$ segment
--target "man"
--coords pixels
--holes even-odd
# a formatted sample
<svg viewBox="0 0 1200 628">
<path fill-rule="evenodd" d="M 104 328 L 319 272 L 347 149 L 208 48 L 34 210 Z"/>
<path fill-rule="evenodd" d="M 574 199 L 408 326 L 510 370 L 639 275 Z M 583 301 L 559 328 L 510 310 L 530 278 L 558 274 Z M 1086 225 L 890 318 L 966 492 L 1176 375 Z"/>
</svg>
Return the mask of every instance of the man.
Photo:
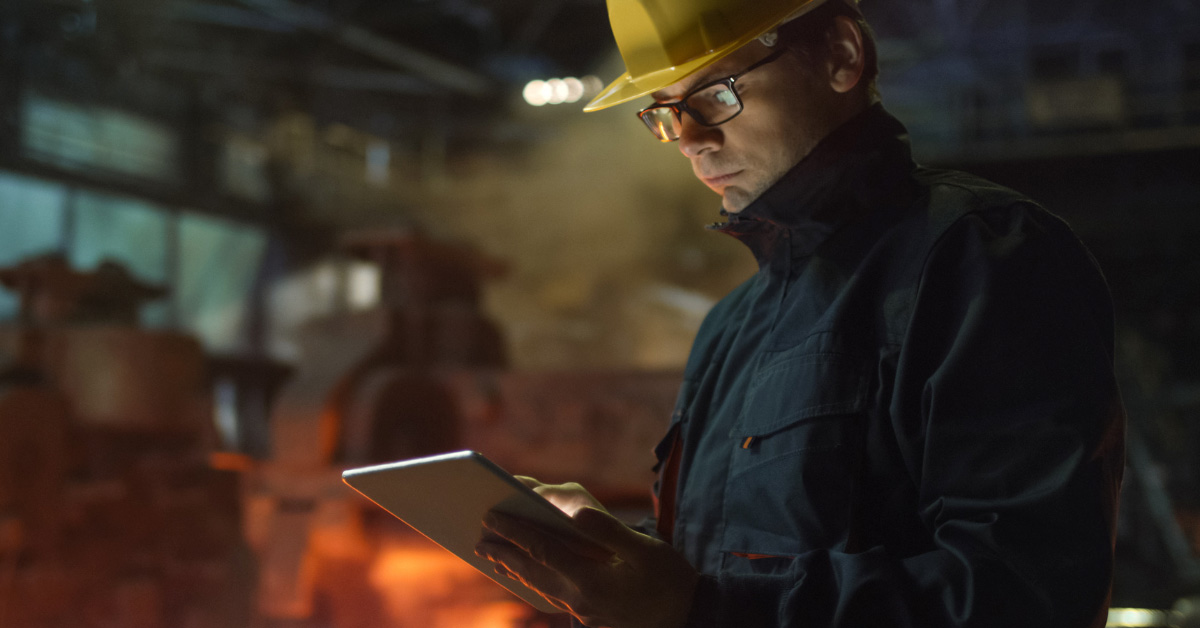
<svg viewBox="0 0 1200 628">
<path fill-rule="evenodd" d="M 964 174 L 920 168 L 911 161 L 905 128 L 881 108 L 874 93 L 874 42 L 852 0 L 609 0 L 614 33 L 630 71 L 588 107 L 595 109 L 649 94 L 655 101 L 640 117 L 660 140 L 677 142 L 699 179 L 722 196 L 727 222 L 713 227 L 743 241 L 755 255 L 761 270 L 714 307 L 698 334 L 667 436 L 659 447 L 658 530 L 646 535 L 616 521 L 578 485 L 549 486 L 527 480 L 611 551 L 579 554 L 523 523 L 492 513 L 478 552 L 589 626 L 620 628 L 734 627 L 997 626 L 1064 628 L 1103 626 L 1111 578 L 1115 514 L 1123 460 L 1123 414 L 1112 371 L 1113 323 L 1107 288 L 1091 257 L 1063 223 L 1015 192 Z"/>
</svg>

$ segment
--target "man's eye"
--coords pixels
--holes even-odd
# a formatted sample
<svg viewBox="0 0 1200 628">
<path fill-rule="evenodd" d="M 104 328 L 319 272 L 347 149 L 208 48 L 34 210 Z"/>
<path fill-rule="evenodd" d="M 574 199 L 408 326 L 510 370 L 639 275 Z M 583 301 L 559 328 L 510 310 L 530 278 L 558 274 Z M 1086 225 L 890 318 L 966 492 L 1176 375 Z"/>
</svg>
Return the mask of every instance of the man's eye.
<svg viewBox="0 0 1200 628">
<path fill-rule="evenodd" d="M 717 101 L 727 106 L 736 106 L 738 102 L 737 98 L 731 90 L 727 88 L 725 88 L 718 91 L 715 95 Z"/>
<path fill-rule="evenodd" d="M 689 106 L 703 110 L 715 107 L 720 108 L 725 108 L 736 107 L 738 104 L 738 99 L 728 86 L 722 85 L 714 85 L 699 92 L 689 99 Z"/>
</svg>

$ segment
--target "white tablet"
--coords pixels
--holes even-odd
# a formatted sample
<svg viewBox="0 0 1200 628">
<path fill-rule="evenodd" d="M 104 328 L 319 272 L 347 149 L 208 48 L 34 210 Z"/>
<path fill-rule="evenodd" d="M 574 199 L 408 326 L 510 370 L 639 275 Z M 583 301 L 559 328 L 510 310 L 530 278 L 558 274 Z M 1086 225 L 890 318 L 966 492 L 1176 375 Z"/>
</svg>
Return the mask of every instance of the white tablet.
<svg viewBox="0 0 1200 628">
<path fill-rule="evenodd" d="M 567 541 L 598 545 L 576 528 L 568 516 L 544 498 L 477 452 L 463 451 L 423 458 L 347 470 L 341 474 L 345 483 L 434 542 L 446 549 L 539 610 L 550 613 L 562 612 L 536 593 L 518 582 L 496 574 L 490 562 L 475 555 L 474 549 L 481 536 L 483 519 L 490 509 L 533 521 Z"/>
</svg>

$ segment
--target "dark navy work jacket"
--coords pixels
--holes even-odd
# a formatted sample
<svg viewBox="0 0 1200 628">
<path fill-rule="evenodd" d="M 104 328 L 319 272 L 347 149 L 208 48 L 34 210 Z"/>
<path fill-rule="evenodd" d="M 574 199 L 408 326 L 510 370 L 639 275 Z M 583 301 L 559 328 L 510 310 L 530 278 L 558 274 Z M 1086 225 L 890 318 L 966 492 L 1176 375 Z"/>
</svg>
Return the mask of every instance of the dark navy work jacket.
<svg viewBox="0 0 1200 628">
<path fill-rule="evenodd" d="M 1011 190 L 963 173 L 919 168 L 912 162 L 905 128 L 877 105 L 837 130 L 758 200 L 717 228 L 747 244 L 761 269 L 714 308 L 699 331 L 660 459 L 679 441 L 672 543 L 703 573 L 688 627 L 941 627 L 1072 628 L 1102 626 L 1112 574 L 1115 514 L 1123 461 L 1124 415 L 1113 375 L 1113 319 L 1108 289 L 1092 257 L 1063 222 Z"/>
</svg>

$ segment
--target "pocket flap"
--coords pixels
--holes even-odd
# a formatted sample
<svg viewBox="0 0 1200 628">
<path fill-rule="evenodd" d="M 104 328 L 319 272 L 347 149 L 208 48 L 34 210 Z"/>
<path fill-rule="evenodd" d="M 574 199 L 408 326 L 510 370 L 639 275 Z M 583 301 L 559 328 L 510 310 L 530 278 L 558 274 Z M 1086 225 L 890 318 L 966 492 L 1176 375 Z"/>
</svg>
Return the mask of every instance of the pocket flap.
<svg viewBox="0 0 1200 628">
<path fill-rule="evenodd" d="M 849 355 L 830 353 L 810 353 L 792 356 L 783 355 L 768 361 L 760 369 L 748 392 L 741 416 L 729 435 L 737 438 L 762 437 L 803 421 L 825 416 L 855 413 L 864 410 L 868 379 L 864 361 Z"/>
</svg>

